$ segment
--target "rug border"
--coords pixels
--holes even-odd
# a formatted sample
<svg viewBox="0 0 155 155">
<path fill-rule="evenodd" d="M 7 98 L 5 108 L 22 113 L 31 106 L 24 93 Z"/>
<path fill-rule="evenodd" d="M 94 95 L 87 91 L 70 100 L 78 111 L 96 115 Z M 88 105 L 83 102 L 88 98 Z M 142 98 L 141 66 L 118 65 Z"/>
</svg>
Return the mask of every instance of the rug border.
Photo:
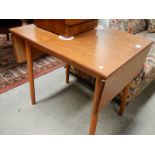
<svg viewBox="0 0 155 155">
<path fill-rule="evenodd" d="M 20 81 L 10 85 L 6 87 L 1 89 L 0 91 L 0 95 L 1 94 L 5 92 L 15 88 L 19 86 L 28 82 L 28 78 L 26 78 Z M 34 76 L 35 79 L 40 77 L 51 72 L 52 71 L 53 71 L 65 65 L 64 64 L 62 61 L 62 63 L 54 67 L 50 68 L 46 70 L 44 70 L 38 73 L 35 73 Z"/>
</svg>

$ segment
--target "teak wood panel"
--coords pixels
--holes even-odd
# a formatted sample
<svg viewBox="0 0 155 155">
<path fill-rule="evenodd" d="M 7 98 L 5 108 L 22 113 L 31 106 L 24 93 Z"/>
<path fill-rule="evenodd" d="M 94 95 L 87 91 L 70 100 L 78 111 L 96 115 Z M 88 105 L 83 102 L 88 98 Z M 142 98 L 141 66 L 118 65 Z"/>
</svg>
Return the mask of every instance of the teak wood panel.
<svg viewBox="0 0 155 155">
<path fill-rule="evenodd" d="M 132 81 L 135 76 L 139 73 L 142 68 L 144 64 L 145 59 L 148 52 L 149 47 L 145 49 L 142 52 L 135 56 L 132 60 L 128 62 L 113 74 L 105 81 L 104 91 L 103 91 L 100 103 L 100 109 L 101 109 L 109 102 L 120 92 L 123 90 L 126 85 Z"/>
<path fill-rule="evenodd" d="M 39 27 L 52 32 L 57 33 L 59 32 L 59 34 L 65 34 L 65 20 L 59 19 L 61 20 L 54 19 L 50 20 L 42 19 L 35 19 L 34 22 L 34 24 L 38 26 Z"/>
<path fill-rule="evenodd" d="M 105 79 L 131 59 L 152 43 L 151 41 L 142 37 L 132 35 L 124 32 L 120 32 L 116 30 L 108 30 L 110 29 L 102 30 L 92 30 L 76 36 L 74 40 L 68 41 L 60 40 L 57 35 L 42 29 L 38 28 L 33 25 L 27 25 L 29 26 L 24 26 L 16 28 L 11 29 L 11 33 L 12 32 L 28 40 L 32 43 L 47 50 L 50 55 L 55 55 L 59 58 L 64 60 L 69 63 L 70 62 L 88 70 L 95 75 L 100 76 Z M 134 47 L 139 43 L 142 47 L 139 49 Z"/>
<path fill-rule="evenodd" d="M 14 50 L 17 63 L 22 63 L 26 61 L 25 46 L 25 40 L 19 36 L 13 34 L 12 37 L 13 42 L 13 46 Z M 35 59 L 41 56 L 47 54 L 42 51 L 36 48 L 32 47 L 31 46 L 32 50 L 31 48 L 33 59 Z"/>
<path fill-rule="evenodd" d="M 16 61 L 19 63 L 21 63 L 25 61 L 26 60 L 25 49 L 25 43 L 24 39 L 21 38 L 13 34 L 12 36 L 13 46 L 16 58 Z"/>
<path fill-rule="evenodd" d="M 72 36 L 80 34 L 80 33 L 88 31 L 95 28 L 95 26 L 96 28 L 98 24 L 98 20 L 93 20 L 91 21 L 92 20 L 82 23 L 70 26 L 71 25 L 65 25 L 65 31 L 64 36 Z"/>
<path fill-rule="evenodd" d="M 85 23 L 93 20 L 97 20 L 95 19 L 64 19 L 66 25 L 73 26 L 71 25 L 76 25 L 81 23 Z"/>
<path fill-rule="evenodd" d="M 97 27 L 98 23 L 98 20 L 96 19 L 36 19 L 35 18 L 34 23 L 36 26 L 52 32 L 58 34 L 69 37 L 70 36 L 76 35 L 83 32 L 88 31 L 96 27 Z"/>
<path fill-rule="evenodd" d="M 44 47 L 45 46 L 39 46 L 41 45 L 31 42 L 29 42 L 30 45 L 36 48 L 38 48 L 42 51 L 46 51 L 46 53 L 49 53 L 47 54 L 52 55 L 58 58 L 71 65 L 72 65 L 81 71 L 95 78 L 96 78 L 96 74 L 93 72 L 92 72 L 87 68 L 81 66 L 81 64 L 78 64 L 73 61 L 70 59 L 66 59 L 66 57 L 63 57 L 61 54 L 61 56 L 55 52 L 52 52 L 51 54 L 51 50 Z"/>
</svg>

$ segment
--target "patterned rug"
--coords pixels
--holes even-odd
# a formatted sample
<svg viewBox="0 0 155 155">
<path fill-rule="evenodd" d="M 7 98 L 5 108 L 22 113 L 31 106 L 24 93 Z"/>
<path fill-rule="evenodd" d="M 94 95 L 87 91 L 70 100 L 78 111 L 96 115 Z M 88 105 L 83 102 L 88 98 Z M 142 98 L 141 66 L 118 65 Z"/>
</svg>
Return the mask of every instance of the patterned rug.
<svg viewBox="0 0 155 155">
<path fill-rule="evenodd" d="M 22 64 L 17 64 L 15 58 L 13 50 L 12 41 L 7 41 L 6 39 L 6 35 L 0 35 L 0 94 L 9 90 L 25 83 L 28 81 L 27 67 L 26 63 Z M 48 56 L 44 56 L 34 61 L 33 65 L 34 73 L 34 77 L 36 78 L 52 71 L 64 65 L 64 63 L 60 60 L 52 56 L 46 55 Z"/>
</svg>

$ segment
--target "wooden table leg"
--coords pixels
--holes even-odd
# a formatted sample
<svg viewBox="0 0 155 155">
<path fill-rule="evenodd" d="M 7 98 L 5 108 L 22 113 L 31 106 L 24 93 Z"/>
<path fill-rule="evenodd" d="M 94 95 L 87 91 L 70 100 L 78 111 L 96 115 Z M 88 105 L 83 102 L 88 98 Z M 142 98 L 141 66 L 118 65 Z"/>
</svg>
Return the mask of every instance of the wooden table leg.
<svg viewBox="0 0 155 155">
<path fill-rule="evenodd" d="M 35 103 L 35 91 L 34 84 L 33 69 L 33 62 L 32 57 L 31 48 L 27 40 L 25 40 L 26 54 L 27 61 L 28 73 L 29 82 L 30 88 L 31 97 L 31 101 L 34 106 Z"/>
<path fill-rule="evenodd" d="M 122 116 L 125 109 L 125 107 L 127 103 L 128 91 L 130 87 L 131 83 L 129 83 L 124 89 L 122 95 L 121 94 L 121 99 L 120 108 L 118 113 L 121 117 Z"/>
<path fill-rule="evenodd" d="M 69 75 L 70 65 L 68 64 L 66 64 L 66 83 L 69 83 Z"/>
<path fill-rule="evenodd" d="M 89 133 L 90 135 L 94 135 L 96 131 L 97 122 L 99 113 L 99 106 L 103 90 L 104 86 L 104 82 L 103 81 L 102 82 L 100 78 L 96 78 L 95 90 L 94 95 L 93 103 L 93 107 L 91 115 L 91 120 L 90 124 Z"/>
</svg>

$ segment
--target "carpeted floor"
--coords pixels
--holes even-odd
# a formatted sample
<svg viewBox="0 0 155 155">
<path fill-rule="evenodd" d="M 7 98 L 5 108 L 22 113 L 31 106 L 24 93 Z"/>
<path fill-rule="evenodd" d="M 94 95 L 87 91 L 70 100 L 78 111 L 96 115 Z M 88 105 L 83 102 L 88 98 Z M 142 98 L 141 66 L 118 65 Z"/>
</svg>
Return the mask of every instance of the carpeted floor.
<svg viewBox="0 0 155 155">
<path fill-rule="evenodd" d="M 0 35 L 0 94 L 3 93 L 28 81 L 27 67 L 26 63 L 22 64 L 17 64 L 15 58 L 13 50 L 12 41 L 7 41 L 6 39 L 6 35 Z M 44 56 L 34 61 L 34 77 L 36 78 L 52 71 L 64 65 L 64 63 L 60 60 L 52 56 L 46 55 L 48 56 Z"/>
<path fill-rule="evenodd" d="M 28 82 L 7 92 L 0 95 L 0 134 L 70 134 L 88 134 L 90 119 L 91 106 L 92 102 L 93 90 L 90 86 L 78 79 L 74 76 L 70 75 L 70 83 L 68 84 L 65 83 L 65 69 L 62 67 L 50 73 L 40 77 L 35 80 L 36 97 L 37 105 L 31 105 L 30 95 Z M 155 82 L 152 82 L 143 92 L 143 93 L 134 100 L 129 103 L 125 111 L 124 116 L 120 117 L 116 112 L 118 105 L 113 102 L 110 103 L 100 112 L 96 135 L 97 134 L 114 134 L 119 135 L 128 134 L 132 135 L 133 134 L 139 135 L 144 134 L 155 134 L 155 123 L 154 118 L 155 110 L 154 106 L 155 100 Z"/>
</svg>

